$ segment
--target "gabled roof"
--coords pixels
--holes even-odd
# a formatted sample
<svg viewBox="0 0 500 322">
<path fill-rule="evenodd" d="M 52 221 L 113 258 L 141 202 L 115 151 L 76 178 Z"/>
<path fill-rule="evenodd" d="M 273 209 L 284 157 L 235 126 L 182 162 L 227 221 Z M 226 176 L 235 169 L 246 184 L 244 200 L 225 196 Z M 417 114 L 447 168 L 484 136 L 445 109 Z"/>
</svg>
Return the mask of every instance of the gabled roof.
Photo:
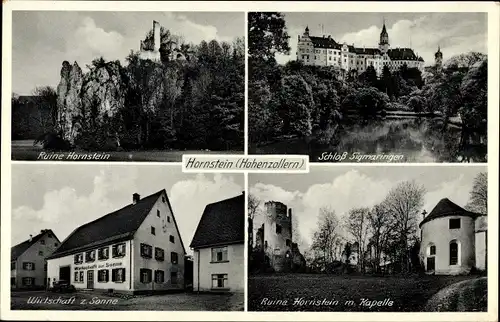
<svg viewBox="0 0 500 322">
<path fill-rule="evenodd" d="M 323 48 L 340 49 L 341 47 L 334 39 L 326 37 L 321 37 L 311 36 L 308 38 L 310 38 L 315 48 Z"/>
<path fill-rule="evenodd" d="M 419 225 L 420 228 L 423 224 L 435 219 L 448 216 L 466 216 L 476 218 L 482 215 L 477 213 L 471 212 L 464 209 L 451 201 L 447 198 L 442 198 L 429 214 L 423 220 Z"/>
<path fill-rule="evenodd" d="M 116 242 L 132 239 L 135 233 L 147 216 L 160 196 L 165 193 L 166 196 L 166 192 L 164 189 L 141 199 L 135 204 L 130 204 L 122 208 L 81 226 L 73 231 L 62 243 L 60 246 L 49 258 L 57 258 L 103 245 Z M 174 222 L 177 227 L 174 215 Z M 170 208 L 170 203 L 168 202 Z"/>
<path fill-rule="evenodd" d="M 42 230 L 41 233 L 23 242 L 12 247 L 11 250 L 11 261 L 15 261 L 19 257 L 33 245 L 37 243 L 43 236 L 49 233 L 50 233 L 58 240 L 55 234 L 49 229 L 45 229 L 47 230 Z"/>
<path fill-rule="evenodd" d="M 410 48 L 392 48 L 394 49 L 389 49 L 387 53 L 391 60 L 417 60 L 418 58 L 415 54 L 413 50 Z"/>
<path fill-rule="evenodd" d="M 238 196 L 207 205 L 204 211 L 197 228 L 190 246 L 192 248 L 200 248 L 219 245 L 224 245 L 240 243 L 244 243 L 244 238 L 245 216 L 244 212 L 245 202 L 244 193 Z"/>
</svg>

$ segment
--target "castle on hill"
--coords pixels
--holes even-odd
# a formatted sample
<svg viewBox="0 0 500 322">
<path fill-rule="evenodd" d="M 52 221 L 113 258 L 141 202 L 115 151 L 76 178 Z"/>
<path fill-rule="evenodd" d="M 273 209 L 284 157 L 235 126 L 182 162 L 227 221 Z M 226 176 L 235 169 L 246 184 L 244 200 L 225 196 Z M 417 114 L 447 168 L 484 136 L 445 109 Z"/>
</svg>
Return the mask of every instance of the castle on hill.
<svg viewBox="0 0 500 322">
<path fill-rule="evenodd" d="M 355 47 L 346 43 L 341 44 L 337 42 L 329 35 L 320 37 L 310 35 L 308 26 L 306 27 L 304 33 L 298 36 L 297 60 L 301 62 L 305 65 L 324 66 L 333 66 L 345 71 L 363 73 L 369 66 L 373 66 L 378 76 L 380 76 L 385 65 L 391 72 L 398 71 L 405 63 L 408 68 L 416 68 L 423 72 L 424 70 L 424 59 L 416 54 L 412 48 L 390 48 L 389 36 L 384 22 L 380 36 L 378 48 Z M 436 65 L 442 66 L 442 54 L 439 48 L 435 55 Z"/>
<path fill-rule="evenodd" d="M 161 31 L 161 24 L 153 19 L 152 38 L 147 37 L 145 40 L 141 40 L 140 45 L 139 57 L 144 60 L 161 61 L 162 55 L 167 55 L 169 60 L 185 60 L 186 58 L 184 54 L 183 54 L 175 41 L 170 40 L 162 42 Z"/>
</svg>

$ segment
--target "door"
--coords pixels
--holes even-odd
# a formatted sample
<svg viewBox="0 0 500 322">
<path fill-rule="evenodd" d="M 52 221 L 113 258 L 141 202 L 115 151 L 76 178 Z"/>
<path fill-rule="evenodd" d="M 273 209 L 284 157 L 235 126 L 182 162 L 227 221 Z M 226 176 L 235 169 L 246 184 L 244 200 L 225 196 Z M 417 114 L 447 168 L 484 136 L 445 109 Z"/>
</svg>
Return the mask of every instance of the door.
<svg viewBox="0 0 500 322">
<path fill-rule="evenodd" d="M 89 270 L 88 272 L 87 270 L 87 289 L 93 289 L 94 287 L 94 272 L 93 270 Z"/>
<path fill-rule="evenodd" d="M 427 271 L 435 271 L 435 257 L 428 257 L 427 260 Z"/>
</svg>

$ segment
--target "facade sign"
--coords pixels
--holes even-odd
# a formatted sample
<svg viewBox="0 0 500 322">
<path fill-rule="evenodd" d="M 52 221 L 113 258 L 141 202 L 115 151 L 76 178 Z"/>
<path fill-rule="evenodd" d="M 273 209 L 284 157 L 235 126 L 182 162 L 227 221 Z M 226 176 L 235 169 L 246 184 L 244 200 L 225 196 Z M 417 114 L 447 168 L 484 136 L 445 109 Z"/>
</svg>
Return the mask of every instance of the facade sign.
<svg viewBox="0 0 500 322">
<path fill-rule="evenodd" d="M 114 262 L 116 263 L 112 263 L 96 264 L 90 265 L 78 266 L 74 267 L 75 272 L 76 271 L 94 269 L 101 269 L 119 267 L 123 266 L 123 262 Z"/>
</svg>

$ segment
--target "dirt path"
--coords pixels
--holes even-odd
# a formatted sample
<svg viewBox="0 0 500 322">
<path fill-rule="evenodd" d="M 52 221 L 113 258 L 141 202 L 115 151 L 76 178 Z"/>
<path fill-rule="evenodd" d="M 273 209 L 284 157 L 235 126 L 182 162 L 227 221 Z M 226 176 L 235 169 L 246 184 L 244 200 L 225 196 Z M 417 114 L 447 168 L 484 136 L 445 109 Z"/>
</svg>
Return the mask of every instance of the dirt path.
<svg viewBox="0 0 500 322">
<path fill-rule="evenodd" d="M 450 312 L 448 311 L 468 312 L 487 311 L 487 278 L 484 277 L 474 279 L 456 283 L 444 288 L 434 295 L 427 303 L 423 311 L 438 312 Z"/>
</svg>

